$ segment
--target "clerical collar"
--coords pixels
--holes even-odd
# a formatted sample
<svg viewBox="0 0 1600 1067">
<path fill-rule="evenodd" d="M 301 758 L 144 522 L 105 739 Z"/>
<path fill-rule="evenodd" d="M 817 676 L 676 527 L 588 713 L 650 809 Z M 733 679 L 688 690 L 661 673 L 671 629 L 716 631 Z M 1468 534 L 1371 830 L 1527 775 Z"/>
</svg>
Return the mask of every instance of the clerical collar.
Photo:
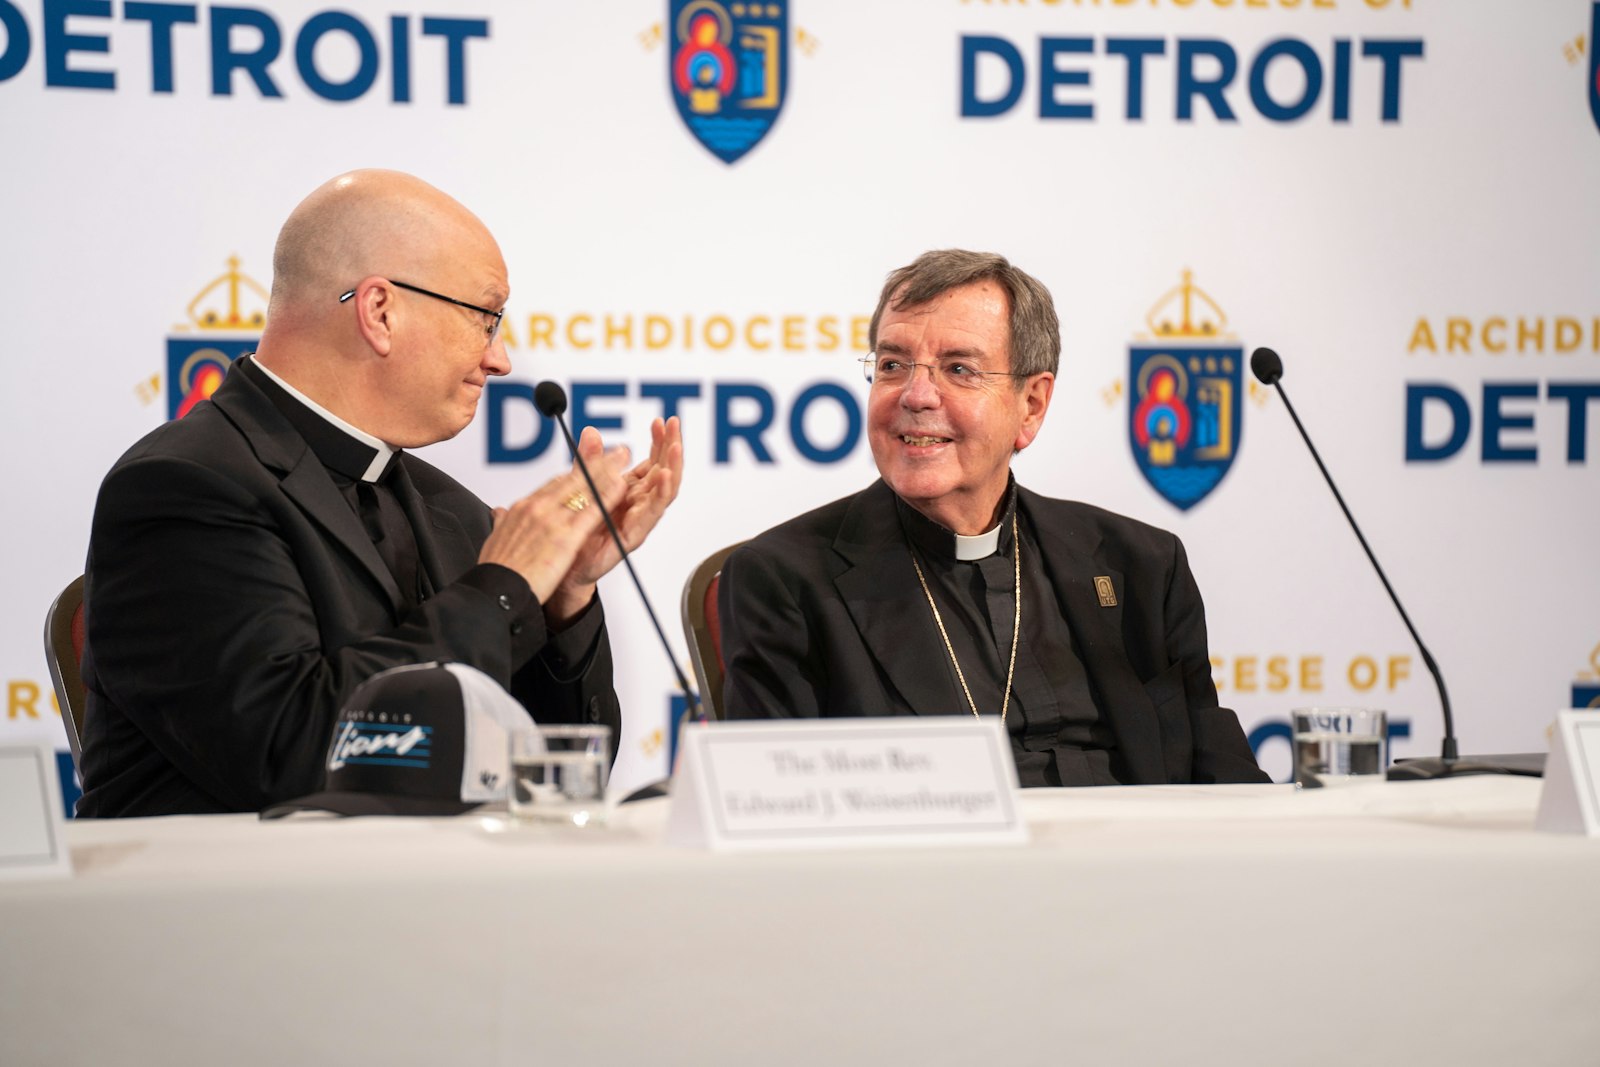
<svg viewBox="0 0 1600 1067">
<path fill-rule="evenodd" d="M 251 358 L 242 362 L 265 378 L 256 382 L 264 387 L 277 407 L 295 426 L 324 465 L 351 480 L 376 482 L 384 475 L 399 451 L 372 435 L 350 424 L 316 403 L 255 359 Z M 275 395 L 273 387 L 282 391 L 283 396 Z M 290 398 L 296 403 L 283 403 Z"/>
<path fill-rule="evenodd" d="M 928 559 L 946 562 L 979 560 L 998 553 L 1009 556 L 1011 552 L 1011 516 L 1016 506 L 1016 496 L 1013 485 L 1008 485 L 1005 506 L 994 528 L 980 535 L 960 535 L 929 518 L 897 496 L 896 503 L 903 529 L 912 545 Z"/>
</svg>

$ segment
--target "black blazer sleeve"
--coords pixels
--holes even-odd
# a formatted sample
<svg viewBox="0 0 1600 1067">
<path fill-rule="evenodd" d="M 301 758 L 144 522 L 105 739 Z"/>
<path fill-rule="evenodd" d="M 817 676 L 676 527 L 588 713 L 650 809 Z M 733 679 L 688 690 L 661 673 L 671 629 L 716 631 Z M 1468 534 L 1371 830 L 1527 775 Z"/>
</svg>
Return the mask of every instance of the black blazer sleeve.
<svg viewBox="0 0 1600 1067">
<path fill-rule="evenodd" d="M 601 619 L 589 649 L 574 662 L 553 664 L 537 653 L 546 645 L 541 615 L 520 579 L 523 604 L 505 601 L 474 561 L 489 521 L 486 506 L 441 537 L 451 576 L 432 596 L 399 619 L 382 588 L 328 527 L 338 513 L 312 514 L 281 490 L 279 473 L 264 467 L 212 411 L 195 411 L 201 421 L 185 435 L 208 434 L 215 451 L 199 457 L 195 449 L 137 448 L 108 474 L 96 506 L 86 584 L 86 684 L 89 690 L 80 814 L 115 815 L 254 810 L 315 791 L 321 785 L 324 754 L 339 708 L 361 681 L 387 667 L 433 660 L 466 662 L 511 688 L 540 721 L 618 721 L 609 648 Z M 534 633 L 514 621 L 532 616 Z"/>
<path fill-rule="evenodd" d="M 761 547 L 747 544 L 734 552 L 724 563 L 718 594 L 725 667 L 723 705 L 727 719 L 813 717 L 823 715 L 821 704 L 828 687 L 829 658 L 812 617 L 801 607 L 802 590 L 795 586 L 796 572 L 779 564 Z"/>
<path fill-rule="evenodd" d="M 1164 608 L 1166 656 L 1173 665 L 1182 688 L 1182 704 L 1188 715 L 1190 750 L 1183 758 L 1189 774 L 1188 781 L 1203 784 L 1271 781 L 1256 762 L 1234 711 L 1220 707 L 1211 671 L 1203 601 L 1180 539 L 1170 536 L 1172 551 Z"/>
</svg>

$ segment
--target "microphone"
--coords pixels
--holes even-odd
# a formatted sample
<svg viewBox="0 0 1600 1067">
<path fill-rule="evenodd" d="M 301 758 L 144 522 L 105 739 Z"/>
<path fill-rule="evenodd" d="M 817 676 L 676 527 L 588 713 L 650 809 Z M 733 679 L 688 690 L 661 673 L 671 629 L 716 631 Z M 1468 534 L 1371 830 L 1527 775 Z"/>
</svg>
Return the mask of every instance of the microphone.
<svg viewBox="0 0 1600 1067">
<path fill-rule="evenodd" d="M 592 498 L 600 513 L 653 625 L 695 722 L 704 722 L 704 712 L 700 700 L 691 688 L 674 655 L 649 598 L 632 564 L 630 555 L 579 451 L 575 440 L 563 416 L 567 408 L 567 397 L 560 384 L 547 380 L 538 383 L 534 391 L 535 406 L 542 415 L 557 421 L 571 453 L 589 489 Z"/>
<path fill-rule="evenodd" d="M 1451 707 L 1442 675 L 1433 657 L 1423 642 L 1361 531 L 1282 387 L 1283 364 L 1279 355 L 1270 348 L 1258 347 L 1251 356 L 1251 370 L 1259 381 L 1276 389 L 1295 425 L 1412 638 L 1436 685 L 1442 709 L 1444 730 L 1441 753 L 1438 759 L 1415 759 L 1403 761 L 1390 769 L 1388 777 L 1392 779 L 1422 779 L 1474 773 L 1541 773 L 1542 759 L 1535 764 L 1527 757 L 1480 757 L 1467 761 L 1459 760 Z M 1506 761 L 1496 765 L 1493 760 Z"/>
<path fill-rule="evenodd" d="M 1251 368 L 1258 380 L 1267 385 L 1277 385 L 1283 374 L 1283 368 L 1281 358 L 1274 350 L 1259 346 L 1251 356 Z"/>
</svg>

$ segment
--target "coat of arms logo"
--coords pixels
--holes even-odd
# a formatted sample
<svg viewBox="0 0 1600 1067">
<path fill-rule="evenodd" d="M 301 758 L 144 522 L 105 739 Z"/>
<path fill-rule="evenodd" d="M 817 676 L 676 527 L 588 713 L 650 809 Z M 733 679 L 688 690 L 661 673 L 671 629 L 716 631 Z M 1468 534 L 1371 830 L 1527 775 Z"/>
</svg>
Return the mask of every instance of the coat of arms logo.
<svg viewBox="0 0 1600 1067">
<path fill-rule="evenodd" d="M 167 338 L 166 396 L 168 420 L 182 418 L 198 403 L 216 391 L 233 360 L 255 349 L 265 322 L 265 308 L 270 295 L 259 283 L 240 271 L 239 257 L 229 257 L 228 270 L 204 286 L 189 303 L 187 311 L 188 322 L 174 328 L 178 335 Z"/>
<path fill-rule="evenodd" d="M 748 152 L 770 131 L 783 105 L 788 76 L 788 14 L 786 2 L 721 2 L 717 0 L 670 0 L 668 44 L 669 83 L 679 114 L 692 134 L 714 155 L 731 165 Z"/>
<path fill-rule="evenodd" d="M 1197 504 L 1218 485 L 1231 466 L 1241 441 L 1243 345 L 1226 328 L 1228 319 L 1213 299 L 1194 285 L 1191 272 L 1184 271 L 1181 284 L 1164 295 L 1145 317 L 1151 334 L 1139 337 L 1129 348 L 1129 440 L 1136 463 L 1149 484 L 1174 506 L 1185 511 Z"/>
</svg>

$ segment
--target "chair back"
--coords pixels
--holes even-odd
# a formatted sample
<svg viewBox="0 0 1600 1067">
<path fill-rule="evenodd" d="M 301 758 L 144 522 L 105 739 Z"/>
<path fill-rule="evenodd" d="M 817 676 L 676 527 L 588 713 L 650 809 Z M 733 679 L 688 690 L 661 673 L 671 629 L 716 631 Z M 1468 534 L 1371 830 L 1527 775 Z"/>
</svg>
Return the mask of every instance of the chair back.
<svg viewBox="0 0 1600 1067">
<path fill-rule="evenodd" d="M 722 566 L 729 555 L 745 542 L 741 541 L 723 548 L 707 557 L 694 568 L 685 584 L 681 605 L 682 620 L 703 708 L 711 719 L 723 720 L 722 693 L 724 666 L 721 650 L 720 629 L 717 601 Z"/>
<path fill-rule="evenodd" d="M 68 585 L 47 610 L 44 638 L 47 662 L 74 764 L 81 774 L 81 736 L 85 704 L 85 692 L 80 669 L 85 640 L 84 619 L 84 578 L 80 575 Z"/>
</svg>

